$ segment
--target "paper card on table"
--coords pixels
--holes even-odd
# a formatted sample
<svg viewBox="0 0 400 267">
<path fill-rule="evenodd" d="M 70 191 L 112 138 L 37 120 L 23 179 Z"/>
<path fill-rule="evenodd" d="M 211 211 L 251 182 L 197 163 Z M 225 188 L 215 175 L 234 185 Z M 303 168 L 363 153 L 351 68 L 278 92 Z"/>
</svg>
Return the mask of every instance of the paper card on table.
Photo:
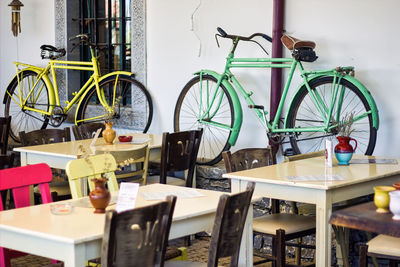
<svg viewBox="0 0 400 267">
<path fill-rule="evenodd" d="M 353 164 L 398 164 L 398 161 L 395 159 L 389 159 L 384 158 L 380 159 L 353 159 L 348 163 Z"/>
<path fill-rule="evenodd" d="M 94 147 L 97 140 L 102 130 L 100 127 L 96 132 L 92 141 L 90 145 L 90 147 Z"/>
<path fill-rule="evenodd" d="M 300 176 L 286 176 L 287 179 L 291 181 L 329 181 L 344 180 L 344 178 L 339 175 L 304 175 Z"/>
<path fill-rule="evenodd" d="M 135 207 L 135 204 L 139 188 L 139 184 L 137 183 L 124 183 L 124 182 L 120 184 L 120 186 L 117 203 L 116 206 L 116 211 L 119 212 L 132 209 Z"/>
<path fill-rule="evenodd" d="M 205 195 L 197 190 L 193 189 L 188 189 L 184 188 L 181 190 L 173 190 L 159 191 L 145 192 L 141 192 L 141 196 L 146 200 L 165 200 L 166 197 L 170 195 L 174 195 L 178 198 L 192 198 L 201 197 L 205 196 Z"/>
</svg>

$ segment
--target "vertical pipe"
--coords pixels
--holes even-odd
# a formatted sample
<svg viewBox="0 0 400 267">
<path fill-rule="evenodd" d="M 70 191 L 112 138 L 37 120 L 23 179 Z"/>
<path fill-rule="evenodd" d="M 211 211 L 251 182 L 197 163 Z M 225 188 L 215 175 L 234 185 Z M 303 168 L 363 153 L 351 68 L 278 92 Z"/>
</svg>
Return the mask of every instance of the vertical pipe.
<svg viewBox="0 0 400 267">
<path fill-rule="evenodd" d="M 273 16 L 272 47 L 272 58 L 282 58 L 282 45 L 280 39 L 283 33 L 284 9 L 284 4 L 285 0 L 273 0 Z M 270 120 L 273 120 L 275 116 L 279 103 L 281 96 L 282 72 L 282 68 L 271 68 L 271 83 L 270 106 Z M 273 147 L 276 149 L 278 148 L 275 146 Z"/>
</svg>

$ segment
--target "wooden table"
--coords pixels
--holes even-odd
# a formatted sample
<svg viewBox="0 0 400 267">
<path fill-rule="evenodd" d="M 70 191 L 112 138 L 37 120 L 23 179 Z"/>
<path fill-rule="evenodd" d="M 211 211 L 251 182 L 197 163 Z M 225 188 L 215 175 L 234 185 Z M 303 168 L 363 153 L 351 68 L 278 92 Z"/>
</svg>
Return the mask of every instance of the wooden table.
<svg viewBox="0 0 400 267">
<path fill-rule="evenodd" d="M 350 228 L 375 233 L 388 235 L 396 237 L 400 237 L 400 221 L 391 219 L 393 215 L 391 212 L 387 213 L 377 213 L 376 208 L 373 202 L 366 203 L 339 210 L 332 213 L 331 217 L 329 222 L 334 225 L 342 227 Z"/>
<path fill-rule="evenodd" d="M 395 182 L 400 181 L 400 164 L 351 164 L 348 166 L 338 166 L 336 161 L 332 168 L 324 168 L 324 157 L 316 157 L 297 161 L 289 162 L 243 171 L 226 174 L 222 177 L 231 179 L 232 192 L 238 192 L 244 190 L 248 181 L 252 181 L 256 183 L 254 195 L 277 199 L 308 203 L 316 205 L 316 266 L 320 267 L 325 266 L 331 266 L 331 228 L 329 224 L 333 203 L 339 202 L 366 195 L 373 193 L 373 187 L 377 185 L 391 185 Z M 311 175 L 325 176 L 324 175 L 339 175 L 344 179 L 333 181 L 326 180 L 318 181 L 291 181 L 286 176 Z M 242 246 L 247 247 L 247 264 L 252 263 L 252 231 L 250 226 L 243 235 Z M 355 158 L 365 158 L 368 156 L 355 155 Z"/>
<path fill-rule="evenodd" d="M 104 229 L 105 214 L 93 214 L 93 208 L 82 207 L 82 203 L 89 203 L 87 198 L 67 201 L 73 203 L 74 209 L 72 213 L 67 215 L 53 215 L 50 211 L 50 204 L 39 205 L 0 212 L 0 246 L 18 250 L 41 256 L 64 261 L 66 267 L 80 267 L 85 266 L 86 260 L 101 256 L 101 246 Z M 169 238 L 172 239 L 185 236 L 199 232 L 212 229 L 219 198 L 223 193 L 221 192 L 197 189 L 206 196 L 182 199 L 178 197 L 175 209 Z M 154 184 L 140 187 L 136 205 L 138 207 L 157 202 L 144 200 L 141 196 L 140 192 L 189 190 L 188 188 L 161 184 Z"/>
<path fill-rule="evenodd" d="M 93 139 L 85 139 L 87 140 L 82 140 L 33 146 L 19 147 L 13 150 L 21 153 L 21 166 L 46 162 L 51 168 L 65 169 L 67 163 L 71 160 L 78 158 L 84 154 L 79 147 L 83 146 L 86 151 L 90 151 L 90 144 Z M 150 150 L 150 160 L 157 160 L 160 156 L 160 151 L 162 143 L 162 136 L 155 134 L 132 133 L 133 138 L 150 139 L 148 143 Z M 115 151 L 118 150 L 132 150 L 136 147 L 140 147 L 144 144 L 117 143 L 112 145 L 106 145 L 103 138 L 99 138 L 96 143 L 97 149 L 106 149 Z"/>
</svg>

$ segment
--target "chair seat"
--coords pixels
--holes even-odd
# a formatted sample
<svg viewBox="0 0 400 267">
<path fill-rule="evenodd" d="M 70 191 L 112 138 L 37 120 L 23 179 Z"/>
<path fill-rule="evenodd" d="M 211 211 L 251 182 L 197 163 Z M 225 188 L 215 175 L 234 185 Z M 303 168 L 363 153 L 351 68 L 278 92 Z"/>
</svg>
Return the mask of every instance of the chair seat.
<svg viewBox="0 0 400 267">
<path fill-rule="evenodd" d="M 207 263 L 196 262 L 184 261 L 165 261 L 164 263 L 164 267 L 198 267 L 202 267 L 207 266 Z"/>
<path fill-rule="evenodd" d="M 400 238 L 384 235 L 379 235 L 367 242 L 368 248 L 368 253 L 382 254 L 384 255 L 391 256 L 400 257 Z"/>
<path fill-rule="evenodd" d="M 262 216 L 263 217 L 254 218 L 253 223 L 253 231 L 259 232 L 272 235 L 275 235 L 277 229 L 281 229 L 285 230 L 285 234 L 287 235 L 298 232 L 308 230 L 315 228 L 315 217 L 311 216 L 306 216 L 294 214 L 278 213 L 280 214 L 273 214 Z"/>
<path fill-rule="evenodd" d="M 186 182 L 184 179 L 181 179 L 173 177 L 168 176 L 167 179 L 167 184 L 171 185 L 180 186 L 185 186 Z M 147 179 L 146 184 L 152 184 L 159 183 L 160 181 L 160 176 L 148 176 Z"/>
</svg>

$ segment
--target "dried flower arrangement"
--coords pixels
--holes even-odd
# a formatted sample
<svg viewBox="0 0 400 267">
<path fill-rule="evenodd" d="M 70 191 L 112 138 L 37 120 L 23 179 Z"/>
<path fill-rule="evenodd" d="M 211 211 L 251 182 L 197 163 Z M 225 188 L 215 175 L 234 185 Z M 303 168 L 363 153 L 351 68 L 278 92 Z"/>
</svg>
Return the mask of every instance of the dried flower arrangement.
<svg viewBox="0 0 400 267">
<path fill-rule="evenodd" d="M 347 112 L 339 122 L 337 127 L 338 131 L 338 136 L 340 136 L 349 137 L 354 130 L 353 126 L 352 128 L 354 121 L 354 114 L 353 112 L 349 114 Z"/>
<path fill-rule="evenodd" d="M 115 113 L 115 109 L 117 108 L 119 104 L 122 99 L 122 96 L 120 96 L 116 98 L 114 104 L 109 108 L 103 107 L 104 109 L 104 113 L 105 113 L 104 117 L 105 123 L 113 123 Z"/>
</svg>

